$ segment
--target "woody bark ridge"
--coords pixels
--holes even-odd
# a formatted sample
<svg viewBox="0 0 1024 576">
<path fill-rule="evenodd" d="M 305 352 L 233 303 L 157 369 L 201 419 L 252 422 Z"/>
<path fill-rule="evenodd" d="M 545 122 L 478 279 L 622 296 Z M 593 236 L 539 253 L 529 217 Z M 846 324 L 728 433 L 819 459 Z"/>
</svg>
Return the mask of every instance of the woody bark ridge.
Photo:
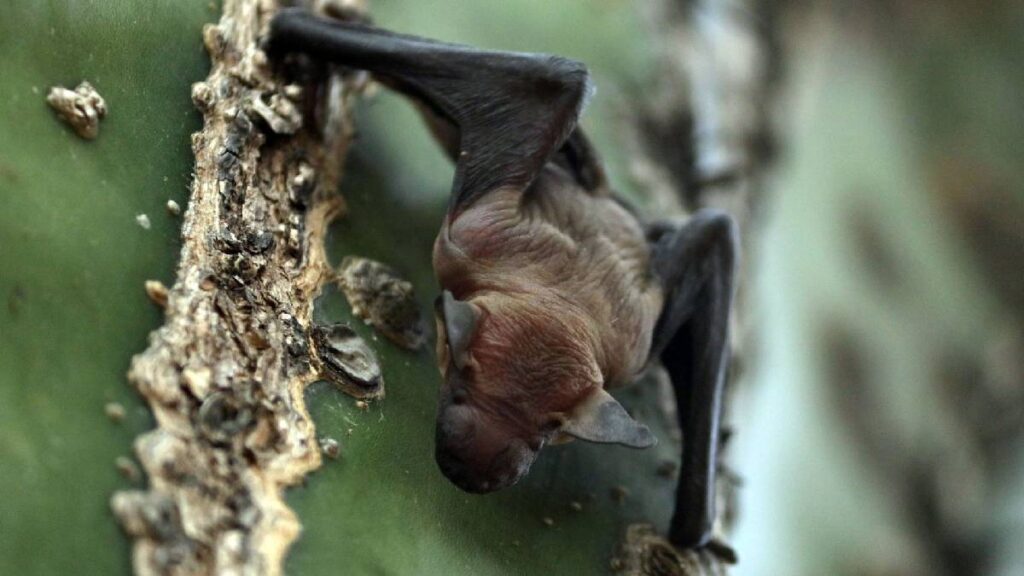
<svg viewBox="0 0 1024 576">
<path fill-rule="evenodd" d="M 225 0 L 220 23 L 204 28 L 204 42 L 212 60 L 209 78 L 193 86 L 192 98 L 204 117 L 204 128 L 192 137 L 196 171 L 182 230 L 182 248 L 176 279 L 167 296 L 165 324 L 150 335 L 149 347 L 133 359 L 128 378 L 152 410 L 157 427 L 137 438 L 134 449 L 150 480 L 147 490 L 118 492 L 111 500 L 112 509 L 133 542 L 133 565 L 137 574 L 279 574 L 285 553 L 300 531 L 300 522 L 282 500 L 282 488 L 296 483 L 322 463 L 313 426 L 303 401 L 303 388 L 315 379 L 340 377 L 318 355 L 316 345 L 324 333 L 312 324 L 313 301 L 332 274 L 322 242 L 329 222 L 343 211 L 344 200 L 335 193 L 352 133 L 349 108 L 362 80 L 357 75 L 343 79 L 305 61 L 289 67 L 294 79 L 270 65 L 258 42 L 279 5 L 275 0 Z M 369 396 L 381 393 L 379 382 L 356 382 L 349 383 L 349 391 Z"/>
</svg>

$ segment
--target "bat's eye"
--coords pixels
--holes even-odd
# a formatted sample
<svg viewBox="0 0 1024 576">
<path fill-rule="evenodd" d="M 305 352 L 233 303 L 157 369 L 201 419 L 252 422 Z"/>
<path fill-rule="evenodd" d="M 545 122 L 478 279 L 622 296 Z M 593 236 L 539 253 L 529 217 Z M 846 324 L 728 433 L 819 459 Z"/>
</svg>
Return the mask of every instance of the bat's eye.
<svg viewBox="0 0 1024 576">
<path fill-rule="evenodd" d="M 541 427 L 541 431 L 545 433 L 550 433 L 560 429 L 564 425 L 565 421 L 564 417 L 558 416 L 552 416 L 547 419 Z"/>
</svg>

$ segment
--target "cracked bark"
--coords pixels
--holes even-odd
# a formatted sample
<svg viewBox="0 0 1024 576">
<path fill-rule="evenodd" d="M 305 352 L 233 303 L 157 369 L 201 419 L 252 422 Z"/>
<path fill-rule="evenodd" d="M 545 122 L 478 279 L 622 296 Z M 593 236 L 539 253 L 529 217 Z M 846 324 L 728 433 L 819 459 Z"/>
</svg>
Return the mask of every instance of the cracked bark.
<svg viewBox="0 0 1024 576">
<path fill-rule="evenodd" d="M 311 324 L 314 299 L 331 274 L 322 243 L 327 224 L 344 209 L 343 199 L 334 193 L 352 132 L 348 114 L 353 95 L 361 88 L 359 76 L 341 78 L 302 60 L 274 70 L 257 44 L 278 3 L 273 0 L 225 0 L 221 21 L 203 30 L 212 65 L 208 79 L 193 86 L 193 99 L 205 117 L 202 131 L 193 135 L 195 176 L 182 230 L 182 247 L 176 280 L 167 293 L 165 325 L 151 334 L 149 348 L 134 358 L 128 377 L 152 409 L 157 427 L 136 439 L 135 450 L 149 478 L 148 490 L 115 493 L 110 505 L 133 541 L 133 564 L 137 574 L 280 574 L 283 556 L 300 531 L 299 521 L 284 503 L 281 491 L 320 465 L 321 457 L 302 395 L 304 386 L 322 376 Z"/>
</svg>

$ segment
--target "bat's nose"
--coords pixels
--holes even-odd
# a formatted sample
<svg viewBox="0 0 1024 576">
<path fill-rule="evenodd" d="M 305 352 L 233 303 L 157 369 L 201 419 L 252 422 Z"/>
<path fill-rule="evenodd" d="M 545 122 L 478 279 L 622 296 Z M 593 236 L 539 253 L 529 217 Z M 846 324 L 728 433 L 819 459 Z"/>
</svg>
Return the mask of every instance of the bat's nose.
<svg viewBox="0 0 1024 576">
<path fill-rule="evenodd" d="M 533 459 L 534 454 L 527 449 L 525 443 L 505 435 L 488 420 L 480 421 L 474 409 L 466 405 L 447 405 L 439 412 L 435 440 L 435 457 L 439 468 L 446 477 L 462 490 L 473 493 L 488 493 L 510 486 L 516 482 L 524 475 Z"/>
<path fill-rule="evenodd" d="M 481 493 L 491 491 L 491 483 L 486 478 L 482 478 L 471 460 L 474 453 L 477 436 L 476 423 L 470 408 L 450 404 L 441 408 L 438 416 L 435 443 L 435 459 L 442 473 L 458 487 L 468 492 Z"/>
<path fill-rule="evenodd" d="M 482 470 L 474 463 L 463 460 L 459 454 L 439 448 L 436 453 L 436 460 L 441 471 L 451 482 L 466 492 L 481 494 L 492 492 L 508 487 L 518 482 L 528 470 L 533 458 L 529 457 L 523 458 L 517 453 L 515 458 L 507 458 L 512 453 L 507 449 L 491 460 L 490 464 Z"/>
</svg>

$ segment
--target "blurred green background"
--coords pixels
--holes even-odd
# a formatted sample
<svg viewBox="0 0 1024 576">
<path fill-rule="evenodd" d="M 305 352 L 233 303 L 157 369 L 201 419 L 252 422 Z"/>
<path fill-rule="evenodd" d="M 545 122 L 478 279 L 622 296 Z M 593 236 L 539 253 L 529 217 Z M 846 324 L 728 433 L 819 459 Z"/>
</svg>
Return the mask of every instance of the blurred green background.
<svg viewBox="0 0 1024 576">
<path fill-rule="evenodd" d="M 717 4 L 734 7 L 733 18 L 772 29 L 780 44 L 781 71 L 771 108 L 779 148 L 746 235 L 743 374 L 736 387 L 729 421 L 737 432 L 729 463 L 742 477 L 733 542 L 742 558 L 735 575 L 1021 574 L 1024 565 L 1024 238 L 1024 68 L 1024 10 L 1019 2 L 719 3 L 695 3 L 705 18 Z M 144 279 L 172 281 L 179 222 L 163 211 L 168 198 L 185 205 L 191 167 L 188 135 L 201 125 L 189 99 L 189 86 L 208 72 L 199 29 L 218 15 L 206 1 L 10 1 L 0 21 L 0 361 L 0 574 L 126 573 L 129 548 L 107 509 L 110 493 L 133 484 L 118 475 L 113 463 L 152 422 L 123 378 L 131 355 L 142 350 L 161 316 L 141 291 Z M 468 497 L 448 485 L 433 467 L 431 438 L 436 378 L 431 351 L 407 354 L 360 326 L 384 360 L 389 397 L 365 411 L 325 384 L 311 386 L 307 398 L 320 435 L 339 439 L 343 454 L 286 495 L 306 527 L 285 566 L 291 574 L 603 574 L 623 525 L 636 519 L 666 523 L 673 484 L 654 473 L 673 445 L 666 440 L 655 453 L 574 445 L 548 450 L 527 482 L 494 497 Z M 370 7 L 378 24 L 407 32 L 501 49 L 554 52 L 588 62 L 599 88 L 582 121 L 608 162 L 612 181 L 629 196 L 644 198 L 643 182 L 636 178 L 626 124 L 662 74 L 654 55 L 664 47 L 634 3 L 623 0 L 481 2 L 377 0 Z M 452 172 L 407 104 L 383 91 L 358 106 L 359 134 L 342 187 L 351 212 L 331 230 L 331 259 L 354 254 L 382 259 L 413 280 L 426 311 L 435 291 L 428 258 Z M 49 85 L 74 86 L 84 78 L 96 86 L 111 108 L 95 142 L 81 141 L 55 119 L 43 100 Z M 626 400 L 667 439 L 650 385 L 623 393 Z M 351 319 L 343 297 L 329 289 L 316 313 L 324 321 Z M 103 406 L 113 400 L 127 407 L 124 423 L 110 423 Z M 630 491 L 620 506 L 608 494 L 620 484 Z M 150 231 L 135 224 L 139 213 L 149 214 Z"/>
</svg>

